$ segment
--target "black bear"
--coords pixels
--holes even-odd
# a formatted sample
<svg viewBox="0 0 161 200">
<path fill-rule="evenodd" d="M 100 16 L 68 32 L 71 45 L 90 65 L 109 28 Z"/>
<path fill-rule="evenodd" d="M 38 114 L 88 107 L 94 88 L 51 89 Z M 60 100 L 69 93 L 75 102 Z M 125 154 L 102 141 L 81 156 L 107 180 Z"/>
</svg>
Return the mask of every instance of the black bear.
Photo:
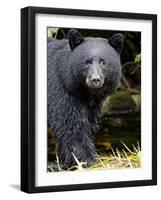
<svg viewBox="0 0 161 200">
<path fill-rule="evenodd" d="M 113 94 L 118 86 L 120 80 L 121 74 L 120 54 L 123 44 L 123 38 L 122 34 L 115 34 L 110 39 L 87 37 L 83 38 L 81 34 L 76 29 L 71 29 L 68 33 L 68 39 L 58 40 L 52 39 L 48 39 L 48 127 L 51 127 L 52 134 L 56 141 L 56 150 L 61 167 L 67 167 L 76 163 L 76 157 L 80 162 L 84 162 L 86 167 L 92 165 L 97 161 L 97 156 L 96 149 L 92 141 L 93 135 L 98 132 L 99 128 L 98 121 L 100 117 L 100 109 L 102 101 L 108 96 Z"/>
</svg>

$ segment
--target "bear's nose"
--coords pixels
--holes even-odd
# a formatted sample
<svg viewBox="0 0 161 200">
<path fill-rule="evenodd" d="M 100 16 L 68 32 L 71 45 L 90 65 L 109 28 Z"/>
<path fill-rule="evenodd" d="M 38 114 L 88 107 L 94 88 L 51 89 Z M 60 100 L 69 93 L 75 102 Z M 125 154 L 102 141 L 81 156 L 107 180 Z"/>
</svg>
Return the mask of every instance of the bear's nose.
<svg viewBox="0 0 161 200">
<path fill-rule="evenodd" d="M 96 85 L 100 84 L 101 80 L 100 78 L 93 78 L 92 77 L 91 82 Z"/>
</svg>

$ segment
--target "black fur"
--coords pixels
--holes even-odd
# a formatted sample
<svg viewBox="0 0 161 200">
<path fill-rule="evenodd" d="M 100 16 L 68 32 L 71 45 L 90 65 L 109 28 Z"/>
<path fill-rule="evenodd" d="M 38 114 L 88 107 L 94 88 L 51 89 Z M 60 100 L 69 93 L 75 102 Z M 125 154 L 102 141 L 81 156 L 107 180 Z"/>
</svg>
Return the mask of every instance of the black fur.
<svg viewBox="0 0 161 200">
<path fill-rule="evenodd" d="M 117 87 L 121 76 L 120 57 L 117 50 L 114 49 L 109 43 L 107 39 L 99 38 L 82 38 L 80 34 L 77 31 L 73 30 L 69 33 L 69 40 L 59 40 L 49 39 L 48 42 L 48 127 L 52 129 L 52 134 L 56 141 L 56 151 L 58 155 L 61 166 L 66 167 L 76 163 L 73 155 L 80 161 L 88 163 L 86 165 L 91 165 L 95 163 L 97 156 L 95 147 L 92 141 L 92 136 L 99 131 L 98 121 L 100 117 L 100 110 L 101 102 L 109 95 L 113 94 Z M 90 76 L 88 68 L 94 65 L 100 69 L 103 77 L 104 83 L 101 88 L 90 88 L 85 83 L 87 75 Z M 104 63 L 100 62 L 100 59 L 104 59 Z M 72 37 L 78 38 L 74 44 L 75 40 Z M 88 60 L 91 60 L 89 65 Z"/>
</svg>

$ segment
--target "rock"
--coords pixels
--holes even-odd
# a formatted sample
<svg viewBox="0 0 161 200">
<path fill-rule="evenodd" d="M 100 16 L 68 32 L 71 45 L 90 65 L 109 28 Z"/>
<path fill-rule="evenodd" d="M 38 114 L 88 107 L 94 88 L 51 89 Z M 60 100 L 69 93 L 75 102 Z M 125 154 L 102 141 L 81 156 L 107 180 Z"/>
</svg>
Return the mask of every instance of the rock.
<svg viewBox="0 0 161 200">
<path fill-rule="evenodd" d="M 129 92 L 125 90 L 118 90 L 114 95 L 109 98 L 109 97 L 104 101 L 102 107 L 101 111 L 103 116 L 107 115 L 118 114 L 123 114 L 136 111 L 136 107 L 137 107 L 135 102 L 130 93 L 131 92 Z"/>
</svg>

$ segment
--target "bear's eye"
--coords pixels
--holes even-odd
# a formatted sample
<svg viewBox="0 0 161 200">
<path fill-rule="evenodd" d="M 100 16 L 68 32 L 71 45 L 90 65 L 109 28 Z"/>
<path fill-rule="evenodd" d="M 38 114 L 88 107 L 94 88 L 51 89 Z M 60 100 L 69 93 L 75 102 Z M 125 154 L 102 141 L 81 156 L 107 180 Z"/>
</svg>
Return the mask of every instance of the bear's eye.
<svg viewBox="0 0 161 200">
<path fill-rule="evenodd" d="M 87 65 L 91 65 L 92 64 L 92 60 L 90 59 L 86 60 L 85 61 L 86 66 Z"/>
<path fill-rule="evenodd" d="M 101 65 L 105 65 L 107 63 L 102 59 L 100 59 L 99 64 Z"/>
</svg>

